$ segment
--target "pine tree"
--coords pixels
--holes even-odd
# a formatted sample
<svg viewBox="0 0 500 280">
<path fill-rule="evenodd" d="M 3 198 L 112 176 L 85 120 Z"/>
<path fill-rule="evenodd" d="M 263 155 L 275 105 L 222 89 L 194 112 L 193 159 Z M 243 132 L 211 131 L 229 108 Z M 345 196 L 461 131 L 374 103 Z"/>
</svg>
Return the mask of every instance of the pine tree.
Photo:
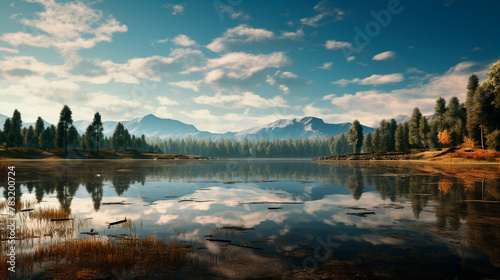
<svg viewBox="0 0 500 280">
<path fill-rule="evenodd" d="M 12 145 L 9 141 L 9 137 L 8 136 L 10 133 L 12 127 L 12 123 L 10 118 L 7 118 L 4 123 L 2 137 L 2 143 L 5 143 L 5 146 L 8 150 L 9 147 L 12 147 Z"/>
<path fill-rule="evenodd" d="M 41 134 L 45 131 L 44 123 L 41 117 L 38 117 L 35 125 L 34 136 L 36 139 L 39 139 Z M 40 148 L 38 140 L 37 140 L 35 146 L 35 148 Z"/>
<path fill-rule="evenodd" d="M 71 109 L 66 105 L 65 104 L 62 110 L 61 110 L 56 132 L 55 143 L 57 148 L 64 148 L 65 154 L 65 156 L 67 156 L 68 136 L 68 131 L 70 126 L 73 122 Z"/>
<path fill-rule="evenodd" d="M 475 106 L 475 97 L 479 84 L 479 80 L 477 75 L 473 74 L 469 78 L 467 88 L 467 96 L 465 106 L 467 114 L 466 123 L 467 131 L 470 138 L 475 139 L 479 139 L 479 123 L 477 122 L 477 118 L 474 117 L 475 113 L 474 114 Z"/>
<path fill-rule="evenodd" d="M 93 133 L 93 137 L 96 144 L 96 151 L 99 151 L 99 144 L 103 137 L 103 125 L 101 119 L 101 115 L 97 112 L 96 112 L 92 123 Z"/>
<path fill-rule="evenodd" d="M 13 114 L 12 118 L 11 119 L 11 128 L 7 136 L 9 142 L 12 147 L 21 147 L 23 144 L 23 137 L 21 132 L 22 128 L 22 123 L 21 116 L 20 112 L 16 109 Z"/>
<path fill-rule="evenodd" d="M 358 120 L 354 120 L 351 127 L 349 128 L 348 133 L 348 143 L 353 146 L 353 152 L 355 153 L 359 153 L 361 149 L 363 142 L 363 128 L 359 122 Z"/>
<path fill-rule="evenodd" d="M 420 131 L 419 127 L 422 116 L 418 107 L 415 107 L 411 116 L 408 127 L 409 129 L 408 133 L 409 137 L 409 144 L 413 146 L 414 147 L 421 147 L 422 145 L 422 139 L 420 136 Z"/>
<path fill-rule="evenodd" d="M 439 126 L 438 127 L 439 131 L 443 131 L 444 129 L 444 118 L 446 111 L 446 102 L 444 98 L 440 97 L 439 97 L 436 102 L 435 111 L 435 116 Z"/>
<path fill-rule="evenodd" d="M 372 137 L 372 133 L 367 133 L 364 142 L 364 152 L 367 153 L 371 153 L 373 152 Z"/>
<path fill-rule="evenodd" d="M 25 135 L 24 140 L 26 147 L 31 148 L 31 149 L 35 147 L 37 138 L 35 136 L 34 130 L 31 124 L 27 131 Z"/>
</svg>

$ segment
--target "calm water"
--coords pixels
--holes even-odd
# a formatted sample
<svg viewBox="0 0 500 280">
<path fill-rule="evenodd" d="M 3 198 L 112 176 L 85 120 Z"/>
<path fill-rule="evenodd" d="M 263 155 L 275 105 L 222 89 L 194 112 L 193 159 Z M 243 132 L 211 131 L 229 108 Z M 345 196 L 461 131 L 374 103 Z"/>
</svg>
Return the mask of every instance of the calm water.
<svg viewBox="0 0 500 280">
<path fill-rule="evenodd" d="M 199 262 L 210 262 L 209 272 L 215 275 L 240 278 L 274 275 L 289 275 L 291 269 L 301 269 L 312 275 L 331 275 L 331 270 L 349 270 L 345 275 L 356 278 L 355 270 L 364 275 L 380 279 L 498 279 L 500 271 L 500 172 L 498 166 L 482 167 L 434 166 L 427 164 L 350 163 L 320 164 L 304 160 L 137 161 L 16 162 L 17 178 L 23 198 L 68 209 L 75 218 L 86 218 L 88 222 L 81 230 L 86 231 L 93 229 L 102 235 L 128 233 L 129 229 L 114 226 L 108 229 L 107 223 L 127 218 L 135 223 L 137 234 L 152 234 L 160 236 L 176 236 L 188 245 L 193 245 L 193 254 L 198 254 Z M 239 264 L 226 265 L 224 254 L 244 260 Z M 250 247 L 232 246 L 225 242 L 208 241 L 209 238 L 228 240 L 233 244 Z M 86 236 L 76 234 L 80 239 Z"/>
</svg>

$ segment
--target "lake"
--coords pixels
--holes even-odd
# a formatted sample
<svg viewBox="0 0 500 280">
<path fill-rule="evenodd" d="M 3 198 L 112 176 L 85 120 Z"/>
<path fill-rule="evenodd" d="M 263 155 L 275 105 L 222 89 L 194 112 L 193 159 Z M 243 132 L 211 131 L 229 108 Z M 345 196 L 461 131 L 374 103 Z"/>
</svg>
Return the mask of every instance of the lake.
<svg viewBox="0 0 500 280">
<path fill-rule="evenodd" d="M 434 165 L 429 163 L 377 162 L 338 162 L 327 164 L 300 159 L 228 159 L 224 160 L 131 160 L 15 161 L 18 195 L 24 201 L 38 202 L 32 207 L 53 206 L 68 211 L 78 224 L 70 234 L 70 238 L 97 238 L 80 232 L 99 232 L 98 237 L 113 240 L 132 235 L 151 235 L 161 237 L 173 237 L 190 249 L 186 267 L 170 275 L 170 279 L 222 279 L 227 278 L 306 279 L 444 279 L 500 279 L 500 170 L 498 165 Z M 49 244 L 48 236 L 19 243 L 26 254 L 41 244 Z M 50 263 L 25 273 L 35 277 L 42 277 Z M 126 226 L 108 224 L 125 219 L 130 222 Z"/>
</svg>

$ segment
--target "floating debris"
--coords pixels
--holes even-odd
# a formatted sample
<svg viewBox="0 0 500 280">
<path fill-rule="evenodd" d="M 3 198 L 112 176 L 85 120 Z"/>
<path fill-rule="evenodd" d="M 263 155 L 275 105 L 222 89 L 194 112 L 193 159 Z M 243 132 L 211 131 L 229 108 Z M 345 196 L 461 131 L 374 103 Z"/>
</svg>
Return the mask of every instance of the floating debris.
<svg viewBox="0 0 500 280">
<path fill-rule="evenodd" d="M 95 231 L 91 230 L 90 232 L 80 232 L 80 234 L 95 236 L 95 235 L 99 235 L 99 233 Z"/>
<path fill-rule="evenodd" d="M 343 209 L 358 210 L 367 210 L 367 208 L 362 207 L 358 207 L 344 206 L 340 206 L 338 207 Z"/>
<path fill-rule="evenodd" d="M 269 210 L 274 210 L 283 209 L 283 207 L 268 207 Z"/>
<path fill-rule="evenodd" d="M 19 211 L 21 212 L 27 212 L 35 210 L 32 208 L 28 209 L 23 209 Z"/>
<path fill-rule="evenodd" d="M 403 206 L 391 203 L 392 204 L 381 204 L 377 206 L 375 206 L 372 208 L 379 209 L 404 209 L 405 207 Z"/>
<path fill-rule="evenodd" d="M 200 188 L 197 190 L 205 191 L 212 190 L 209 188 Z"/>
<path fill-rule="evenodd" d="M 255 247 L 241 244 L 237 244 L 231 243 L 229 245 L 241 247 L 250 249 L 259 250 L 264 250 L 261 248 Z"/>
<path fill-rule="evenodd" d="M 223 227 L 220 229 L 226 230 L 243 231 L 254 230 L 254 228 L 249 228 L 234 226 L 226 226 L 228 227 Z"/>
<path fill-rule="evenodd" d="M 227 182 L 223 182 L 223 184 L 233 184 L 242 183 L 246 183 L 243 181 L 225 181 Z"/>
<path fill-rule="evenodd" d="M 212 202 L 215 200 L 194 200 L 194 202 Z"/>
<path fill-rule="evenodd" d="M 120 220 L 115 222 L 108 223 L 108 228 L 109 228 L 113 225 L 115 225 L 127 222 L 127 221 L 126 217 L 124 220 Z"/>
<path fill-rule="evenodd" d="M 376 213 L 371 211 L 370 212 L 366 212 L 352 213 L 346 213 L 346 215 L 352 215 L 360 217 L 366 217 L 366 215 L 373 215 Z"/>
<path fill-rule="evenodd" d="M 122 202 L 111 202 L 101 203 L 101 205 L 129 205 L 132 203 L 128 203 L 124 201 L 120 201 Z"/>
<path fill-rule="evenodd" d="M 230 243 L 231 241 L 232 240 L 218 239 L 209 238 L 207 239 L 206 240 L 214 242 L 219 242 Z"/>
<path fill-rule="evenodd" d="M 50 221 L 64 221 L 75 220 L 72 218 L 54 218 L 50 219 Z"/>
<path fill-rule="evenodd" d="M 254 202 L 239 202 L 237 203 L 241 205 L 248 204 L 304 204 L 304 202 L 296 201 L 287 202 L 285 201 L 279 202 L 267 201 L 263 201 L 261 202 L 258 201 Z"/>
<path fill-rule="evenodd" d="M 195 200 L 193 199 L 182 199 L 178 201 L 178 203 L 185 202 L 191 202 Z"/>
</svg>

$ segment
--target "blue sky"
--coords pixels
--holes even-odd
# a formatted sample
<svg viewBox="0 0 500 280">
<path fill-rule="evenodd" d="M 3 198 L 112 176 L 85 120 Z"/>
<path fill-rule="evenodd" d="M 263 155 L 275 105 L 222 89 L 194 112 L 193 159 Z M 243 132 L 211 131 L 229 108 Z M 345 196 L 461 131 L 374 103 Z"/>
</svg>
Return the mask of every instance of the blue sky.
<svg viewBox="0 0 500 280">
<path fill-rule="evenodd" d="M 64 103 L 72 107 L 74 120 L 90 119 L 97 110 L 105 120 L 126 120 L 152 113 L 160 117 L 171 118 L 195 125 L 198 129 L 219 132 L 239 130 L 284 118 L 315 116 L 332 123 L 349 122 L 356 118 L 366 125 L 374 126 L 382 119 L 409 114 L 416 105 L 426 114 L 432 113 L 436 97 L 457 97 L 464 102 L 467 77 L 474 72 L 484 79 L 488 67 L 499 58 L 500 29 L 495 21 L 500 5 L 497 1 L 422 0 L 300 1 L 221 0 L 217 1 L 159 1 L 106 0 L 100 1 L 18 0 L 0 2 L 0 113 L 10 116 L 15 108 L 20 110 L 25 122 L 33 122 L 38 115 L 50 122 L 55 122 Z"/>
</svg>

